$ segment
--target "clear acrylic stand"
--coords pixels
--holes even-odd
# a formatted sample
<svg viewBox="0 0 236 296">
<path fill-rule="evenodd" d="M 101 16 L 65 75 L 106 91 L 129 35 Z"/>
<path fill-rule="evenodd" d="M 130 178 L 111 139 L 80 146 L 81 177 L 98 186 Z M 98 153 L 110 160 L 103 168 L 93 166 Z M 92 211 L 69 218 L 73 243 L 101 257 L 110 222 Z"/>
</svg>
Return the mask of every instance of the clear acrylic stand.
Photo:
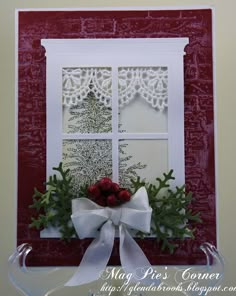
<svg viewBox="0 0 236 296">
<path fill-rule="evenodd" d="M 69 277 L 65 277 L 65 270 L 62 268 L 34 268 L 28 269 L 26 265 L 26 258 L 32 249 L 32 247 L 28 244 L 23 244 L 18 246 L 14 253 L 9 257 L 8 264 L 8 275 L 11 282 L 16 289 L 26 296 L 48 296 L 53 292 L 62 288 L 66 282 L 72 275 L 72 272 Z"/>
<path fill-rule="evenodd" d="M 203 243 L 199 248 L 205 253 L 206 259 L 206 265 L 196 266 L 190 266 L 183 268 L 176 268 L 174 275 L 175 287 L 182 282 L 182 289 L 183 287 L 182 293 L 187 296 L 195 296 L 199 295 L 201 289 L 201 295 L 203 296 L 208 295 L 211 290 L 215 287 L 219 285 L 223 278 L 224 274 L 224 259 L 222 255 L 217 251 L 216 247 L 209 243 Z M 183 273 L 188 267 L 189 269 L 187 272 Z M 213 275 L 212 279 L 209 275 Z"/>
<path fill-rule="evenodd" d="M 21 244 L 9 258 L 8 265 L 9 278 L 14 287 L 24 295 L 27 296 L 47 296 L 56 291 L 62 289 L 71 276 L 73 272 L 69 274 L 65 274 L 65 268 L 38 268 L 28 269 L 25 262 L 27 256 L 32 249 L 30 245 L 26 244 Z M 191 279 L 183 281 L 183 273 L 186 268 L 182 268 L 173 267 L 173 276 L 164 281 L 163 284 L 170 287 L 175 286 L 181 283 L 183 288 L 182 294 L 189 296 L 199 295 L 199 291 L 187 290 L 190 284 L 193 286 L 197 284 L 200 287 L 212 288 L 219 284 L 223 277 L 224 273 L 224 260 L 221 254 L 217 251 L 215 247 L 209 243 L 203 243 L 200 248 L 206 255 L 207 264 L 200 266 L 188 266 L 187 268 L 191 268 L 191 274 L 220 274 L 216 279 Z M 105 296 L 109 294 L 100 291 L 97 285 L 97 289 L 92 289 L 88 291 L 88 296 Z M 133 293 L 132 295 L 144 296 L 144 293 Z M 206 291 L 202 291 L 202 296 L 206 295 Z M 123 292 L 119 295 L 125 295 Z"/>
</svg>

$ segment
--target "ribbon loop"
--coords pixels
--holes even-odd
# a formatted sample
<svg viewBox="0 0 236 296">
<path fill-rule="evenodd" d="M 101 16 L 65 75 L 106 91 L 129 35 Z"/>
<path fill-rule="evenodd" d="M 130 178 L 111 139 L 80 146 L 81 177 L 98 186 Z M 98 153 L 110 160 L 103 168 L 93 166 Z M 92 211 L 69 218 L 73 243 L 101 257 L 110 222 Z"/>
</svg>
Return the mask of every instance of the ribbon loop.
<svg viewBox="0 0 236 296">
<path fill-rule="evenodd" d="M 90 200 L 85 198 L 80 198 L 72 201 L 72 215 L 71 217 L 77 233 L 80 238 L 90 237 L 95 235 L 96 237 L 86 250 L 79 267 L 73 276 L 64 286 L 76 286 L 91 282 L 98 279 L 101 273 L 106 267 L 110 257 L 114 243 L 115 231 L 116 226 L 119 226 L 120 246 L 120 256 L 121 264 L 125 272 L 133 273 L 137 268 L 146 268 L 151 267 L 150 263 L 141 249 L 129 233 L 127 227 L 146 232 L 150 232 L 150 226 L 152 210 L 149 204 L 146 190 L 143 186 L 135 194 L 130 201 L 117 208 L 100 207 Z M 99 233 L 97 230 L 100 228 Z"/>
</svg>

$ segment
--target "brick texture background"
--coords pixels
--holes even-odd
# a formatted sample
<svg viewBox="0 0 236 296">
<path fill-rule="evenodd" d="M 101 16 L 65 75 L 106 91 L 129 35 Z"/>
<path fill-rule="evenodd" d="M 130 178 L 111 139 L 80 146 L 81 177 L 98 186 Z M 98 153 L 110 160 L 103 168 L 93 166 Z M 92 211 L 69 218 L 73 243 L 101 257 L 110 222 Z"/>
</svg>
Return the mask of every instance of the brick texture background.
<svg viewBox="0 0 236 296">
<path fill-rule="evenodd" d="M 212 14 L 210 9 L 198 10 L 140 11 L 19 11 L 19 26 L 18 71 L 19 75 L 18 88 L 18 103 L 19 107 L 18 122 L 18 218 L 17 238 L 18 244 L 29 242 L 33 247 L 33 252 L 29 255 L 28 264 L 33 265 L 78 265 L 90 241 L 89 239 L 83 240 L 74 240 L 68 245 L 57 239 L 40 239 L 39 232 L 28 228 L 32 211 L 28 207 L 32 202 L 33 187 L 42 189 L 46 176 L 46 65 L 45 50 L 40 44 L 41 38 L 150 38 L 173 37 L 189 37 L 190 42 L 186 49 L 186 55 L 184 59 L 185 87 L 185 161 L 187 190 L 191 190 L 194 194 L 195 199 L 192 204 L 193 210 L 200 211 L 204 223 L 196 225 L 195 240 L 187 239 L 179 243 L 179 247 L 173 255 L 160 251 L 160 247 L 153 239 L 137 240 L 152 264 L 199 264 L 204 263 L 204 256 L 199 249 L 200 244 L 205 241 L 216 244 L 215 190 L 214 165 L 214 149 L 213 78 L 212 39 Z M 117 240 L 109 264 L 119 264 L 118 244 Z"/>
</svg>

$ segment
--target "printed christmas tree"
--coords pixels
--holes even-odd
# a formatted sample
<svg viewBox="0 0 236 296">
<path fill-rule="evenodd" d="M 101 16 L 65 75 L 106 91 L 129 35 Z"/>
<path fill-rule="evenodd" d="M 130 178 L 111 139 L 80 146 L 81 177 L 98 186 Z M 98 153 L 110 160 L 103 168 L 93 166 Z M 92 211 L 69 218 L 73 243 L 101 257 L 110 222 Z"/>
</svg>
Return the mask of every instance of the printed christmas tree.
<svg viewBox="0 0 236 296">
<path fill-rule="evenodd" d="M 79 188 L 82 184 L 91 184 L 106 176 L 112 178 L 112 140 L 63 140 L 63 162 L 65 168 L 70 168 L 73 179 L 73 183 L 74 193 L 78 192 Z M 112 109 L 97 100 L 96 96 L 91 87 L 91 91 L 85 99 L 70 107 L 69 111 L 68 128 L 68 133 L 107 133 L 112 132 Z M 132 155 L 127 155 L 126 148 L 129 145 L 121 140 L 119 147 L 119 181 L 120 185 L 126 188 L 130 186 L 130 180 L 136 178 L 138 175 L 137 171 L 146 167 L 146 165 L 140 163 L 130 164 L 130 160 L 132 160 Z"/>
</svg>

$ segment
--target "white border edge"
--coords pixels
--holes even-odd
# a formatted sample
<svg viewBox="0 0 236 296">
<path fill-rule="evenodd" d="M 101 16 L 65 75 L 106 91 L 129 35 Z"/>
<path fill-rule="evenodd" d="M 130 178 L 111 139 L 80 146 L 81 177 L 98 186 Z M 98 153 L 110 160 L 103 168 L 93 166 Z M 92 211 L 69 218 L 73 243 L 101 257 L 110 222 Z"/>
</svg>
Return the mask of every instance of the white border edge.
<svg viewBox="0 0 236 296">
<path fill-rule="evenodd" d="M 220 238 L 219 215 L 219 200 L 218 179 L 219 178 L 218 171 L 218 145 L 218 126 L 217 105 L 217 100 L 216 79 L 217 75 L 216 56 L 216 9 L 217 8 L 213 7 L 211 8 L 212 12 L 212 48 L 213 70 L 213 97 L 214 119 L 214 158 L 215 170 L 214 174 L 215 180 L 215 200 L 216 228 L 216 239 L 217 249 L 221 248 L 220 247 L 220 241 L 219 236 Z"/>
<path fill-rule="evenodd" d="M 212 5 L 191 5 L 175 6 L 171 5 L 169 6 L 118 6 L 113 6 L 115 7 L 109 6 L 101 6 L 81 7 L 65 7 L 41 8 L 16 8 L 17 11 L 77 11 L 75 10 L 82 11 L 95 11 L 93 10 L 99 11 L 103 11 L 103 10 L 107 11 L 111 10 L 112 11 L 123 11 L 127 10 L 129 11 L 156 10 L 184 10 L 205 9 L 211 9 L 215 7 Z"/>
<path fill-rule="evenodd" d="M 14 137 L 15 143 L 15 168 L 14 179 L 15 177 L 14 186 L 14 194 L 15 198 L 14 209 L 15 214 L 14 221 L 15 221 L 14 226 L 14 238 L 13 238 L 15 249 L 17 246 L 17 231 L 18 211 L 18 77 L 18 51 L 19 23 L 19 12 L 16 8 L 15 13 L 15 64 L 15 70 L 14 68 L 15 74 L 15 101 L 14 105 L 15 109 L 15 133 Z"/>
</svg>

